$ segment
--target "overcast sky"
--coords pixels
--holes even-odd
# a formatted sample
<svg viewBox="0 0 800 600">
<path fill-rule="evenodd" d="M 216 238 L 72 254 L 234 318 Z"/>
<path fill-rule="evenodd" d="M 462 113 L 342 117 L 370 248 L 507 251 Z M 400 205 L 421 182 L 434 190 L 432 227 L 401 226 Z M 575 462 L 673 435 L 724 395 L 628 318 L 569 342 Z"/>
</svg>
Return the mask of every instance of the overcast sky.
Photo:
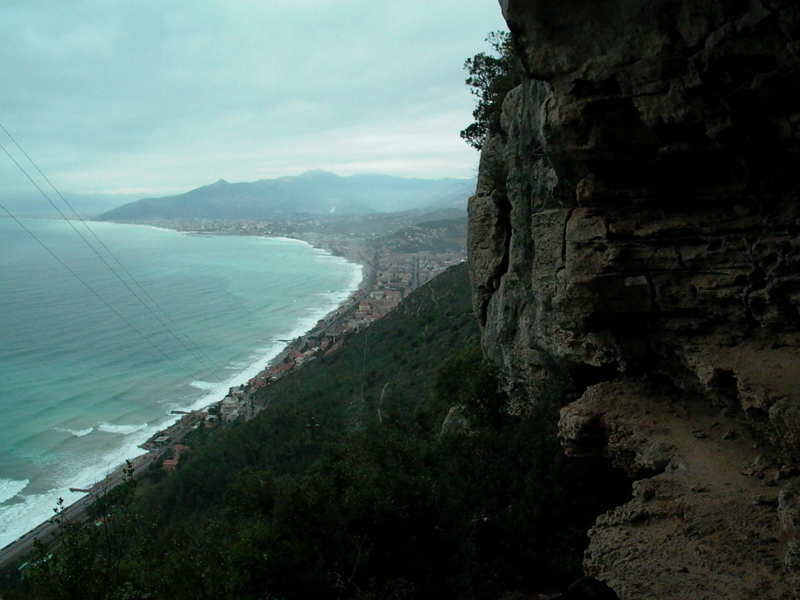
<svg viewBox="0 0 800 600">
<path fill-rule="evenodd" d="M 490 49 L 485 35 L 505 27 L 497 0 L 135 0 L 1 0 L 0 15 L 0 121 L 59 189 L 72 193 L 129 193 L 159 195 L 185 191 L 223 178 L 231 182 L 250 181 L 322 169 L 343 175 L 368 172 L 427 178 L 474 176 L 478 154 L 459 138 L 459 131 L 470 123 L 474 100 L 465 84 L 464 59 Z M 4 153 L 0 153 L 0 177 L 4 191 L 33 188 Z M 4 132 L 0 132 L 2 145 L 23 161 Z"/>
</svg>

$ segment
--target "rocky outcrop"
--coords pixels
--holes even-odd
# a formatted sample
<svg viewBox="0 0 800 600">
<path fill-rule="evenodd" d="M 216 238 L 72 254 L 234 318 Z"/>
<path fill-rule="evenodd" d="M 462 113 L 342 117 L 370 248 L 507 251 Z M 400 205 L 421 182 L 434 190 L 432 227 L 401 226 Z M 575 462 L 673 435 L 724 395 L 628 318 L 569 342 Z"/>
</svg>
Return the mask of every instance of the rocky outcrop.
<svg viewBox="0 0 800 600">
<path fill-rule="evenodd" d="M 800 563 L 793 535 L 780 529 L 775 501 L 754 505 L 755 487 L 777 496 L 794 480 L 800 453 L 800 42 L 800 7 L 796 1 L 776 0 L 501 0 L 501 5 L 526 73 L 525 82 L 505 97 L 500 133 L 485 140 L 476 194 L 470 201 L 469 249 L 474 302 L 487 354 L 509 374 L 519 410 L 543 400 L 580 398 L 562 412 L 562 433 L 572 453 L 605 453 L 642 482 L 631 505 L 598 520 L 586 560 L 588 573 L 609 582 L 622 598 L 679 598 L 692 596 L 759 598 L 790 598 L 790 571 Z M 755 535 L 761 541 L 739 562 L 729 562 L 737 542 Z M 646 587 L 661 572 L 651 567 L 663 557 L 670 570 L 669 585 Z M 716 487 L 701 483 L 717 466 L 727 473 Z M 627 539 L 636 565 L 614 550 Z M 734 585 L 737 569 L 753 575 L 747 585 Z M 706 412 L 719 424 L 712 430 Z"/>
<path fill-rule="evenodd" d="M 705 405 L 683 394 L 667 394 L 640 383 L 621 381 L 593 385 L 579 400 L 563 408 L 560 429 L 569 454 L 605 453 L 637 480 L 634 484 L 632 501 L 600 517 L 590 532 L 591 541 L 583 560 L 586 572 L 610 583 L 621 598 L 790 598 L 789 582 L 795 573 L 788 556 L 797 532 L 780 524 L 779 495 L 787 496 L 783 503 L 796 520 L 796 502 L 780 489 L 780 470 L 741 431 L 741 425 L 723 409 Z"/>
</svg>

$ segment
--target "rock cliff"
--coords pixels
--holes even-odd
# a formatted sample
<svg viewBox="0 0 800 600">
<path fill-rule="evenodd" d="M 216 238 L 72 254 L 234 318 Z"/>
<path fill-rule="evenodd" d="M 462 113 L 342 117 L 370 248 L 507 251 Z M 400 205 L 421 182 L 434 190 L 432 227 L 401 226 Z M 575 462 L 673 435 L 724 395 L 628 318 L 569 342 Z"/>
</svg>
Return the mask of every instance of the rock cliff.
<svg viewBox="0 0 800 600">
<path fill-rule="evenodd" d="M 622 598 L 800 598 L 800 296 L 800 6 L 795 0 L 500 0 L 525 76 L 523 84 L 506 95 L 499 132 L 485 139 L 476 194 L 470 201 L 469 249 L 474 305 L 481 321 L 484 350 L 507 372 L 519 412 L 534 403 L 563 397 L 560 428 L 566 451 L 574 455 L 605 454 L 637 480 L 631 502 L 597 519 L 585 557 L 586 573 L 607 582 Z"/>
</svg>

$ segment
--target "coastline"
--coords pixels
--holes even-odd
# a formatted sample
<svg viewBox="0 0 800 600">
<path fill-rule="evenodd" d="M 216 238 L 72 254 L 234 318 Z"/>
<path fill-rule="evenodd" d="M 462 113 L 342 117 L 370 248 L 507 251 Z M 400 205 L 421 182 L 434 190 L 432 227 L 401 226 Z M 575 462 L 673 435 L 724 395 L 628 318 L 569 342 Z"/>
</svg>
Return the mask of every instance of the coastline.
<svg viewBox="0 0 800 600">
<path fill-rule="evenodd" d="M 347 307 L 351 306 L 368 277 L 367 265 L 356 261 L 357 257 L 336 255 L 327 249 L 300 239 L 281 236 L 261 236 L 303 243 L 321 253 L 352 264 L 353 274 L 349 287 L 335 294 L 339 297 L 335 304 L 325 303 L 318 311 L 299 321 L 294 330 L 275 338 L 264 354 L 229 379 L 216 384 L 186 409 L 189 414 L 172 414 L 159 425 L 160 431 L 152 435 L 152 429 L 147 428 L 147 437 L 132 439 L 109 462 L 105 477 L 95 479 L 93 484 L 80 488 L 80 497 L 72 498 L 65 494 L 68 505 L 66 514 L 72 519 L 82 517 L 83 507 L 87 501 L 87 494 L 101 496 L 121 481 L 125 460 L 117 461 L 124 451 L 135 468 L 136 475 L 140 475 L 171 448 L 171 444 L 167 446 L 149 450 L 141 447 L 166 430 L 171 431 L 177 439 L 198 424 L 196 414 L 202 409 L 219 403 L 224 392 L 220 387 L 243 385 L 250 379 L 263 375 L 273 366 L 282 362 L 293 350 L 298 342 L 314 332 L 320 320 L 328 321 L 332 316 L 340 313 Z M 48 543 L 46 520 L 4 546 L 0 551 L 0 565 L 4 565 L 29 551 L 33 538 L 37 537 Z M 130 452 L 131 447 L 141 448 L 140 452 Z M 59 492 L 54 491 L 53 504 Z M 170 230 L 184 234 L 188 232 L 177 230 Z M 110 464 L 117 464 L 114 468 L 110 469 Z M 83 482 L 75 481 L 76 486 Z"/>
<path fill-rule="evenodd" d="M 217 387 L 233 388 L 240 385 L 245 386 L 254 380 L 269 378 L 270 369 L 283 363 L 291 353 L 297 351 L 307 338 L 324 329 L 319 327 L 320 322 L 330 323 L 331 319 L 350 310 L 363 294 L 362 286 L 370 277 L 364 272 L 366 267 L 361 265 L 358 285 L 349 292 L 347 297 L 330 310 L 328 306 L 324 312 L 317 313 L 300 325 L 277 344 L 272 346 L 269 351 L 244 370 L 225 382 L 220 383 Z M 220 404 L 227 393 L 217 390 L 199 399 L 185 410 L 187 414 L 183 414 L 166 427 L 150 436 L 137 446 L 149 452 L 157 450 L 162 454 L 173 445 L 194 426 L 198 419 L 198 414 Z M 165 446 L 155 445 L 154 440 L 162 435 L 170 438 L 170 443 Z M 217 396 L 222 392 L 224 396 L 208 402 L 210 396 Z M 279 238 L 293 240 L 308 243 L 294 238 Z M 306 325 L 313 320 L 315 324 L 310 327 Z M 118 470 L 122 469 L 124 465 L 119 465 Z M 319 250 L 326 250 L 314 247 Z"/>
</svg>

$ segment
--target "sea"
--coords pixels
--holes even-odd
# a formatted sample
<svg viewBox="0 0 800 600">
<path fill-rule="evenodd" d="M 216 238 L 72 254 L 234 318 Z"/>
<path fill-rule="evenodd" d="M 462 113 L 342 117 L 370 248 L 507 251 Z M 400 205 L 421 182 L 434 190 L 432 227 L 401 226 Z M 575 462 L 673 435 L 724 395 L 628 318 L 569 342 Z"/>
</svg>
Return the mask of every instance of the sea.
<svg viewBox="0 0 800 600">
<path fill-rule="evenodd" d="M 180 417 L 170 411 L 198 409 L 222 399 L 229 387 L 243 383 L 261 371 L 293 339 L 311 329 L 322 318 L 346 300 L 362 281 L 362 267 L 297 240 L 254 236 L 200 235 L 137 225 L 105 223 L 57 220 L 0 218 L 0 548 L 52 516 L 58 497 L 69 503 L 81 498 L 68 487 L 87 488 L 127 460 L 145 452 L 137 446 Z"/>
</svg>

